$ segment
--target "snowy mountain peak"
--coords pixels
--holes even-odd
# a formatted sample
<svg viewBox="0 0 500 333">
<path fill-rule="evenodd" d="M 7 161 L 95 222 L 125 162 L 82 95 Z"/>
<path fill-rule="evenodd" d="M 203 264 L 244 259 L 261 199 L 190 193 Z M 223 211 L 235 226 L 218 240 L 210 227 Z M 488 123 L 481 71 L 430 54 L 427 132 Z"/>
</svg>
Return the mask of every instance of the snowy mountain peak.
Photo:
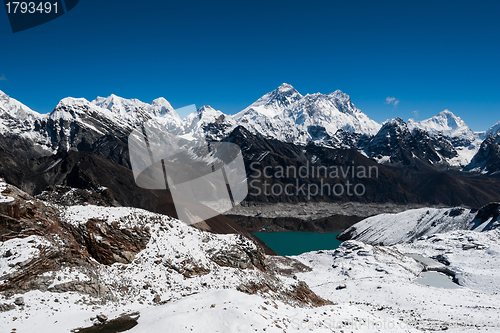
<svg viewBox="0 0 500 333">
<path fill-rule="evenodd" d="M 30 109 L 30 108 L 9 96 L 2 91 L 0 91 L 0 114 L 6 112 L 11 117 L 24 120 L 28 118 L 40 118 L 41 116 L 40 114 Z"/>
<path fill-rule="evenodd" d="M 182 131 L 186 138 L 204 138 L 212 140 L 219 140 L 226 136 L 236 127 L 236 123 L 231 115 L 226 115 L 220 111 L 215 109 L 208 105 L 204 105 L 196 110 L 196 112 L 191 113 L 182 120 Z"/>
<path fill-rule="evenodd" d="M 172 108 L 171 104 L 164 98 L 162 97 L 160 97 L 152 101 L 151 105 L 154 106 L 162 106 L 168 108 Z"/>
<path fill-rule="evenodd" d="M 434 117 L 436 121 L 440 122 L 446 125 L 452 129 L 457 129 L 463 127 L 467 127 L 467 126 L 463 120 L 459 117 L 455 116 L 452 112 L 447 109 L 445 109 L 436 116 Z"/>
<path fill-rule="evenodd" d="M 152 101 L 151 105 L 152 109 L 151 112 L 156 116 L 165 116 L 170 115 L 175 118 L 180 120 L 180 118 L 174 109 L 171 105 L 165 98 L 161 97 Z"/>
<path fill-rule="evenodd" d="M 345 93 L 340 90 L 337 90 L 327 95 L 333 97 L 340 101 L 347 102 L 351 102 L 351 99 L 349 95 Z"/>
<path fill-rule="evenodd" d="M 106 109 L 117 115 L 121 119 L 134 121 L 134 120 L 151 117 L 158 117 L 169 116 L 174 118 L 180 120 L 179 116 L 175 112 L 173 108 L 165 98 L 161 97 L 156 99 L 150 104 L 141 101 L 137 99 L 126 99 L 112 94 L 106 98 L 102 97 L 98 97 L 91 103 L 100 108 Z"/>
<path fill-rule="evenodd" d="M 203 106 L 197 109 L 197 113 L 199 114 L 214 113 L 221 112 L 216 110 L 215 109 L 208 105 L 203 105 Z"/>
<path fill-rule="evenodd" d="M 387 120 L 383 123 L 382 127 L 402 127 L 407 128 L 408 126 L 408 125 L 402 118 L 398 117 L 395 118 Z"/>
<path fill-rule="evenodd" d="M 461 137 L 465 136 L 469 139 L 472 139 L 474 135 L 473 133 L 467 125 L 461 118 L 456 116 L 450 111 L 446 109 L 435 116 L 425 120 L 421 121 L 416 121 L 413 119 L 408 119 L 408 125 L 410 129 L 419 128 L 427 131 L 430 135 L 434 135 L 440 132 L 444 135 L 452 138 L 457 137 Z"/>
<path fill-rule="evenodd" d="M 340 129 L 353 133 L 375 135 L 381 126 L 372 120 L 353 105 L 349 96 L 339 90 L 326 95 L 320 93 L 310 94 L 303 96 L 293 87 L 285 83 L 276 89 L 266 94 L 247 108 L 234 116 L 235 120 L 254 134 L 258 133 L 266 137 L 270 137 L 281 141 L 299 144 L 306 144 L 310 141 L 314 141 L 313 134 L 318 128 L 322 128 L 331 138 Z"/>
<path fill-rule="evenodd" d="M 60 100 L 55 109 L 57 109 L 63 107 L 80 106 L 85 105 L 89 105 L 90 103 L 87 99 L 83 98 L 79 98 L 67 97 L 61 100 Z"/>
<path fill-rule="evenodd" d="M 240 120 L 246 116 L 248 117 L 263 116 L 269 118 L 274 118 L 280 114 L 288 107 L 303 97 L 292 85 L 284 83 L 276 89 L 266 94 L 260 98 L 258 100 L 242 111 L 235 115 L 235 120 Z"/>
<path fill-rule="evenodd" d="M 494 137 L 495 136 L 500 134 L 500 121 L 494 125 L 487 130 L 486 133 L 486 137 L 488 137 L 490 135 Z"/>
<path fill-rule="evenodd" d="M 283 92 L 289 91 L 291 90 L 296 91 L 294 87 L 291 85 L 286 83 L 282 83 L 276 90 Z"/>
<path fill-rule="evenodd" d="M 96 114 L 102 115 L 110 119 L 117 118 L 117 115 L 115 115 L 109 110 L 99 107 L 95 105 L 91 102 L 84 98 L 76 98 L 68 97 L 59 101 L 59 102 L 52 112 L 47 116 L 54 121 L 63 120 L 68 121 L 72 121 L 80 119 L 82 115 Z"/>
<path fill-rule="evenodd" d="M 145 109 L 149 105 L 140 101 L 136 99 L 126 99 L 113 94 L 112 94 L 106 98 L 98 97 L 91 103 L 101 108 L 107 109 L 121 116 L 125 119 L 129 119 L 132 113 L 137 113 L 138 109 Z"/>
<path fill-rule="evenodd" d="M 263 96 L 261 99 L 266 102 L 267 105 L 277 104 L 282 107 L 286 107 L 302 97 L 302 95 L 292 86 L 286 83 L 284 83 L 273 91 Z M 267 96 L 269 98 L 263 98 Z"/>
</svg>

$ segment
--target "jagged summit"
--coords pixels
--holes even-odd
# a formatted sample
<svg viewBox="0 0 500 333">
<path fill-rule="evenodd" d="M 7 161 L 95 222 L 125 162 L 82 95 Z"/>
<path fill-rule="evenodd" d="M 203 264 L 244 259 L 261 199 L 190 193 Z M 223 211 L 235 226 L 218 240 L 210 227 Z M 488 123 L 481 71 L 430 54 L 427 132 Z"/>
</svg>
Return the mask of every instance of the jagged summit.
<svg viewBox="0 0 500 333">
<path fill-rule="evenodd" d="M 234 116 L 234 118 L 238 121 L 246 117 L 255 118 L 253 117 L 263 116 L 269 118 L 274 118 L 280 114 L 288 107 L 303 97 L 292 85 L 284 83 L 276 89 L 266 94 L 253 103 L 248 107 Z"/>
<path fill-rule="evenodd" d="M 201 113 L 212 112 L 216 112 L 218 111 L 214 109 L 214 108 L 209 105 L 204 105 L 196 110 L 198 111 L 196 112 Z"/>
<path fill-rule="evenodd" d="M 395 126 L 408 127 L 406 122 L 401 118 L 400 117 L 396 117 L 396 118 L 386 120 L 383 124 L 382 127 L 391 126 Z"/>
<path fill-rule="evenodd" d="M 0 113 L 6 112 L 11 117 L 17 118 L 23 120 L 29 117 L 34 117 L 39 118 L 40 114 L 32 110 L 27 106 L 23 104 L 15 99 L 9 96 L 2 91 L 0 91 Z"/>
<path fill-rule="evenodd" d="M 447 110 L 442 111 L 435 116 L 425 120 L 417 121 L 413 119 L 409 119 L 408 122 L 410 129 L 416 128 L 420 128 L 427 131 L 431 135 L 437 134 L 439 132 L 443 133 L 443 135 L 450 137 L 467 136 L 471 137 L 475 135 L 474 134 L 463 120 L 452 112 L 446 109 Z"/>
<path fill-rule="evenodd" d="M 173 107 L 171 105 L 164 97 L 160 97 L 158 98 L 153 100 L 151 104 L 153 106 L 164 107 L 169 109 Z"/>
<path fill-rule="evenodd" d="M 500 121 L 494 125 L 487 130 L 486 133 L 486 138 L 489 135 L 496 136 L 500 134 Z"/>
<path fill-rule="evenodd" d="M 291 85 L 287 83 L 282 83 L 276 90 L 280 91 L 284 91 L 295 90 L 296 91 L 294 87 Z"/>
<path fill-rule="evenodd" d="M 337 89 L 337 90 L 327 95 L 330 96 L 335 97 L 336 99 L 344 101 L 351 101 L 351 99 L 349 95 L 345 93 L 340 90 Z"/>
</svg>

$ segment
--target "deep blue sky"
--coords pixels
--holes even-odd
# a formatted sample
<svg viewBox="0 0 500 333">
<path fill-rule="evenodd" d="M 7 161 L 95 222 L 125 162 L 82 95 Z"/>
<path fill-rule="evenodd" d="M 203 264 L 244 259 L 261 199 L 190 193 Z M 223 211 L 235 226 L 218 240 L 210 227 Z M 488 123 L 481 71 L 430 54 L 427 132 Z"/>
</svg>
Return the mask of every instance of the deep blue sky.
<svg viewBox="0 0 500 333">
<path fill-rule="evenodd" d="M 339 89 L 349 94 L 355 105 L 378 122 L 398 116 L 408 120 L 418 110 L 419 119 L 428 118 L 447 108 L 465 120 L 473 130 L 485 130 L 500 119 L 500 3 L 496 1 L 483 2 L 461 1 L 234 1 L 175 1 L 81 0 L 74 9 L 56 20 L 32 29 L 13 34 L 8 23 L 6 11 L 0 8 L 0 79 L 0 89 L 38 112 L 50 112 L 60 99 L 69 96 L 91 99 L 113 93 L 126 98 L 136 98 L 148 102 L 162 95 L 176 108 L 191 104 L 208 104 L 227 113 L 236 113 L 285 81 L 303 93 L 327 93 Z M 394 97 L 400 102 L 397 106 L 385 103 L 387 97 Z"/>
</svg>

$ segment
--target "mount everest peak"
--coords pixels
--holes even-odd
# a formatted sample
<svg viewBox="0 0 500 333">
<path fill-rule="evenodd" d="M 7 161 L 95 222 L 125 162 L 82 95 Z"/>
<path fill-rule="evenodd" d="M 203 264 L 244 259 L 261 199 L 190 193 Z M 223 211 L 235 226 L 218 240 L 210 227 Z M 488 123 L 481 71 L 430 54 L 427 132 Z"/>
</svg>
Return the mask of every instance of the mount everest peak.
<svg viewBox="0 0 500 333">
<path fill-rule="evenodd" d="M 233 117 L 238 121 L 245 117 L 254 117 L 257 115 L 261 115 L 272 119 L 282 113 L 284 109 L 285 109 L 303 97 L 292 85 L 284 83 L 276 89 L 266 94 Z"/>
<path fill-rule="evenodd" d="M 250 106 L 234 116 L 235 120 L 251 132 L 282 141 L 298 144 L 306 144 L 315 140 L 315 133 L 322 132 L 329 138 L 333 138 L 340 129 L 353 133 L 374 135 L 381 126 L 371 119 L 353 105 L 349 96 L 339 90 L 326 95 L 319 93 L 302 95 L 290 85 L 284 83 L 278 88 L 263 96 Z"/>
</svg>

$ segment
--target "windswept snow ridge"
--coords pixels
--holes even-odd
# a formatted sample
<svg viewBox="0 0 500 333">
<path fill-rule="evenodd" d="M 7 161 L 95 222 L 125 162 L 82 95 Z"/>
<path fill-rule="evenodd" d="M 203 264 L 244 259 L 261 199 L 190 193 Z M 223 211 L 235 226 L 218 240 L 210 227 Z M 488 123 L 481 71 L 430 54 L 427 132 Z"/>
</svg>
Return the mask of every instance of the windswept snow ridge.
<svg viewBox="0 0 500 333">
<path fill-rule="evenodd" d="M 433 234 L 459 230 L 467 230 L 486 231 L 498 228 L 500 225 L 500 204 L 496 203 L 492 203 L 478 210 L 474 210 L 458 207 L 447 209 L 423 208 L 411 210 L 396 214 L 383 214 L 371 217 L 359 222 L 346 230 L 338 236 L 342 239 L 353 239 L 371 244 L 393 245 L 394 244 L 411 242 L 423 236 L 428 236 Z"/>
</svg>

